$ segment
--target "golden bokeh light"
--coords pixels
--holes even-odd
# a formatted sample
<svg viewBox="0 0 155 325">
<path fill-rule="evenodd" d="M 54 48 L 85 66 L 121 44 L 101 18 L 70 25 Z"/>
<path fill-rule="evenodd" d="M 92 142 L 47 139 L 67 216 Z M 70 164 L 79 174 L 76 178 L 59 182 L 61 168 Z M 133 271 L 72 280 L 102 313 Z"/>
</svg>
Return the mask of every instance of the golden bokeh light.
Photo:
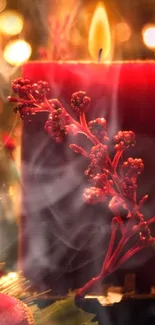
<svg viewBox="0 0 155 325">
<path fill-rule="evenodd" d="M 142 29 L 142 33 L 143 41 L 146 46 L 151 49 L 155 49 L 155 24 L 151 24 L 153 25 L 148 25 L 144 26 L 143 31 Z"/>
<path fill-rule="evenodd" d="M 19 276 L 17 272 L 9 272 L 8 274 L 8 278 L 11 279 L 17 279 Z"/>
<path fill-rule="evenodd" d="M 129 25 L 125 22 L 120 22 L 120 23 L 116 25 L 115 30 L 115 38 L 117 42 L 125 42 L 129 40 L 131 36 L 131 30 Z"/>
<path fill-rule="evenodd" d="M 9 42 L 7 46 L 5 47 L 3 55 L 4 55 L 4 59 L 7 60 L 5 61 L 12 65 L 20 65 L 25 62 L 30 58 L 32 51 L 31 45 L 25 41 L 23 40 L 17 40 Z"/>
<path fill-rule="evenodd" d="M 4 34 L 11 35 L 15 35 L 20 34 L 23 28 L 23 24 L 24 24 L 23 18 L 21 14 L 13 10 L 4 10 L 0 15 L 0 32 Z"/>
<path fill-rule="evenodd" d="M 4 10 L 6 6 L 6 0 L 0 0 L 0 12 Z"/>
<path fill-rule="evenodd" d="M 106 11 L 103 5 L 99 4 L 96 9 L 94 13 L 90 27 L 89 32 L 88 46 L 89 52 L 94 60 L 98 60 L 99 51 L 102 49 L 102 53 L 100 57 L 101 62 L 102 61 L 106 59 L 108 59 L 108 57 L 111 51 L 111 36 L 110 27 Z"/>
</svg>

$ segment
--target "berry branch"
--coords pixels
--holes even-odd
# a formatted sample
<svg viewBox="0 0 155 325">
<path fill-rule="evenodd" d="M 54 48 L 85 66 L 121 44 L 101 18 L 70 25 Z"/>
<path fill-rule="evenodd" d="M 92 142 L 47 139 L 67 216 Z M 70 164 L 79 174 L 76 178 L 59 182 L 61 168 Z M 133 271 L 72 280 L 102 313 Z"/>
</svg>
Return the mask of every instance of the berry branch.
<svg viewBox="0 0 155 325">
<path fill-rule="evenodd" d="M 112 159 L 109 149 L 109 139 L 107 132 L 107 121 L 103 118 L 98 118 L 87 123 L 86 114 L 90 108 L 91 100 L 84 91 L 80 91 L 73 94 L 71 98 L 71 107 L 76 119 L 71 116 L 57 99 L 51 99 L 51 90 L 48 83 L 41 81 L 34 83 L 27 79 L 18 78 L 12 82 L 12 88 L 17 97 L 9 97 L 9 100 L 17 104 L 15 111 L 20 113 L 22 119 L 26 115 L 35 114 L 39 111 L 46 111 L 49 113 L 44 128 L 51 138 L 58 143 L 63 141 L 65 137 L 71 134 L 75 136 L 82 133 L 90 141 L 91 149 L 87 149 L 74 143 L 68 146 L 77 154 L 88 158 L 88 166 L 85 175 L 88 179 L 90 186 L 84 189 L 83 196 L 85 203 L 94 205 L 100 202 L 106 202 L 113 215 L 111 222 L 111 234 L 106 256 L 103 262 L 100 274 L 87 283 L 81 288 L 77 290 L 76 296 L 84 296 L 87 291 L 99 280 L 104 279 L 118 268 L 122 264 L 145 247 L 155 243 L 155 239 L 151 233 L 150 225 L 155 222 L 155 216 L 146 221 L 143 214 L 141 213 L 141 209 L 148 197 L 147 194 L 143 196 L 139 203 L 137 201 L 137 181 L 144 168 L 144 164 L 141 158 L 134 158 L 130 157 L 126 160 L 122 162 L 123 158 L 123 153 L 129 148 L 135 146 L 135 134 L 131 131 L 119 131 L 110 142 L 113 142 L 115 153 Z M 127 250 L 126 246 L 132 236 L 135 240 L 133 245 Z M 116 235 L 119 231 L 120 236 L 119 241 L 120 242 L 116 243 Z M 125 217 L 120 216 L 122 209 L 125 213 Z"/>
</svg>

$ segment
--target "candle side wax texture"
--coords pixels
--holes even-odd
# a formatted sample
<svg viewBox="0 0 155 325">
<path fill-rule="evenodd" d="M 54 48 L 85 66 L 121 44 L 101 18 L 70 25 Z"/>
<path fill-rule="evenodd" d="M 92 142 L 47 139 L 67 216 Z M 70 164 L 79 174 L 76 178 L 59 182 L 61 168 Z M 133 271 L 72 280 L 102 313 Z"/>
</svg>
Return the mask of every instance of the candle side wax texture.
<svg viewBox="0 0 155 325">
<path fill-rule="evenodd" d="M 138 61 L 133 62 L 100 63 L 100 64 L 88 62 L 89 63 L 69 63 L 47 62 L 43 63 L 37 62 L 24 64 L 22 71 L 23 77 L 28 78 L 34 81 L 45 80 L 49 82 L 52 87 L 53 97 L 57 97 L 63 104 L 68 105 L 73 92 L 83 90 L 91 97 L 92 103 L 92 116 L 105 115 L 110 117 L 114 109 L 121 120 L 132 120 L 132 128 L 136 127 L 138 132 L 141 126 L 143 132 L 149 127 L 150 132 L 154 132 L 154 119 L 155 81 L 155 63 L 151 61 L 146 62 Z"/>
<path fill-rule="evenodd" d="M 21 237 L 20 258 L 25 272 L 32 281 L 37 282 L 41 286 L 51 286 L 56 293 L 65 292 L 69 289 L 79 287 L 100 271 L 100 267 L 106 245 L 107 234 L 102 232 L 102 227 L 108 226 L 108 213 L 105 208 L 84 206 L 81 196 L 83 188 L 86 184 L 83 175 L 85 161 L 81 161 L 78 156 L 71 154 L 67 144 L 55 144 L 44 131 L 44 126 L 47 116 L 47 112 L 43 112 L 24 120 L 22 153 L 23 195 L 23 214 L 21 220 Z M 105 64 L 83 63 L 49 63 L 34 62 L 23 65 L 22 76 L 34 81 L 45 80 L 50 83 L 52 90 L 51 98 L 59 98 L 65 107 L 69 108 L 71 95 L 76 91 L 82 90 L 86 91 L 92 102 L 88 119 L 92 119 L 103 115 L 108 121 L 109 132 L 112 137 L 118 129 L 132 129 L 136 134 L 137 140 L 137 146 L 129 152 L 132 156 L 144 158 L 145 168 L 139 184 L 139 192 L 140 198 L 145 192 L 149 194 L 148 206 L 146 204 L 146 216 L 154 215 L 155 207 L 153 196 L 155 192 L 155 173 L 154 169 L 155 161 L 154 147 L 155 143 L 155 62 L 133 62 Z M 155 266 L 151 260 L 151 256 L 145 253 L 139 259 L 135 260 L 134 270 L 144 269 L 143 273 L 154 270 Z M 154 276 L 149 274 L 148 281 L 153 281 Z M 148 258 L 153 264 L 148 269 Z M 132 268 L 129 263 L 128 269 Z"/>
</svg>

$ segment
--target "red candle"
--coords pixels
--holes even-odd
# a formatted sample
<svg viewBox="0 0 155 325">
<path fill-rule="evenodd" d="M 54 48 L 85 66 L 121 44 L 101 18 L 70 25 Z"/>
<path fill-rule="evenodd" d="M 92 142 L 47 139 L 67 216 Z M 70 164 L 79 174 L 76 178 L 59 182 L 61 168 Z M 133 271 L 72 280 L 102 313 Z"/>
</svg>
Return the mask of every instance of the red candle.
<svg viewBox="0 0 155 325">
<path fill-rule="evenodd" d="M 86 184 L 83 176 L 85 163 L 70 153 L 68 145 L 53 143 L 44 130 L 44 126 L 49 112 L 41 112 L 24 120 L 22 153 L 23 197 L 23 215 L 21 219 L 21 260 L 25 274 L 42 288 L 45 284 L 52 287 L 53 292 L 61 293 L 70 289 L 78 288 L 100 271 L 100 257 L 102 261 L 107 235 L 103 230 L 108 228 L 109 213 L 103 208 L 86 207 L 82 200 L 82 190 Z M 140 197 L 147 193 L 149 194 L 148 206 L 146 205 L 146 216 L 149 209 L 149 216 L 155 212 L 155 203 L 153 195 L 155 191 L 155 173 L 154 169 L 155 161 L 154 139 L 155 135 L 155 62 L 139 62 L 122 62 L 104 63 L 82 62 L 32 62 L 25 64 L 22 68 L 22 76 L 35 82 L 39 80 L 48 81 L 52 88 L 51 98 L 58 98 L 65 107 L 70 109 L 70 100 L 73 93 L 80 90 L 86 91 L 87 95 L 91 98 L 91 108 L 86 119 L 93 119 L 100 116 L 105 117 L 108 121 L 109 128 L 108 132 L 111 137 L 119 130 L 124 129 L 135 131 L 137 138 L 137 146 L 132 151 L 131 155 L 143 158 L 145 163 L 145 170 L 140 181 Z M 101 49 L 100 42 L 91 49 L 90 53 L 95 57 L 96 49 Z M 142 265 L 139 261 L 133 269 L 140 268 L 142 273 Z M 104 44 L 107 50 L 110 43 L 108 39 Z M 110 35 L 108 27 L 106 24 L 106 35 Z M 95 24 L 90 30 L 95 30 Z M 106 37 L 102 37 L 103 43 Z M 149 274 L 148 280 L 152 279 Z M 148 269 L 154 270 L 152 266 Z"/>
<path fill-rule="evenodd" d="M 100 264 L 99 260 L 102 253 L 102 235 L 104 243 L 105 236 L 99 232 L 98 239 L 92 239 L 94 245 L 84 244 L 88 239 L 89 232 L 81 230 L 81 227 L 94 229 L 100 225 L 107 228 L 108 214 L 100 210 L 92 207 L 84 207 L 80 190 L 83 186 L 83 179 L 77 172 L 76 158 L 70 155 L 70 151 L 66 149 L 68 145 L 55 145 L 43 129 L 48 113 L 43 112 L 29 118 L 24 120 L 22 153 L 23 197 L 23 216 L 21 220 L 21 259 L 25 273 L 32 281 L 53 287 L 54 292 L 61 293 L 71 288 L 79 287 L 98 272 Z M 22 69 L 23 78 L 28 78 L 34 81 L 45 80 L 49 82 L 52 88 L 51 96 L 59 99 L 65 107 L 69 107 L 70 99 L 73 92 L 80 90 L 85 90 L 92 101 L 88 119 L 92 119 L 99 116 L 107 117 L 111 136 L 119 129 L 136 131 L 137 145 L 131 152 L 131 156 L 140 157 L 144 160 L 145 168 L 139 182 L 139 193 L 140 197 L 148 192 L 149 198 L 146 204 L 146 214 L 154 216 L 155 206 L 154 196 L 155 188 L 155 173 L 154 169 L 155 161 L 155 126 L 155 62 L 122 62 L 107 64 L 84 63 L 32 62 L 24 65 Z M 145 253 L 142 262 L 134 263 L 134 271 L 140 268 L 140 276 L 152 269 L 152 278 L 149 272 L 148 280 L 152 283 L 154 278 L 154 262 L 145 268 L 144 259 L 150 256 Z M 54 175 L 59 174 L 59 167 L 63 174 L 56 181 Z M 67 164 L 72 175 L 68 172 Z M 86 246 L 89 252 L 86 251 Z"/>
</svg>

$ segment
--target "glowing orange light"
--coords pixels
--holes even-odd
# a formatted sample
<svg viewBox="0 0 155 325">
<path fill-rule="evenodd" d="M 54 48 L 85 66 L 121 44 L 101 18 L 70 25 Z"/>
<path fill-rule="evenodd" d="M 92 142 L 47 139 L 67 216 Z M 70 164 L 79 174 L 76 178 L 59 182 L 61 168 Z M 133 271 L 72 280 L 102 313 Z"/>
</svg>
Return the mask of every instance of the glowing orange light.
<svg viewBox="0 0 155 325">
<path fill-rule="evenodd" d="M 147 25 L 143 28 L 142 33 L 143 41 L 146 46 L 151 49 L 155 49 L 155 25 L 153 24 L 151 25 Z"/>
<path fill-rule="evenodd" d="M 0 15 L 0 32 L 4 34 L 11 35 L 16 35 L 20 33 L 22 31 L 23 27 L 23 17 L 17 12 L 13 10 L 4 10 Z"/>
<path fill-rule="evenodd" d="M 109 23 L 105 8 L 102 4 L 99 4 L 96 9 L 94 13 L 90 27 L 89 33 L 88 46 L 89 51 L 91 55 L 94 60 L 97 60 L 100 49 L 102 49 L 102 54 L 100 58 L 101 61 L 107 59 L 109 54 L 110 54 L 111 48 L 111 35 Z"/>
<path fill-rule="evenodd" d="M 6 61 L 7 62 L 12 65 L 19 65 L 25 62 L 29 59 L 31 55 L 32 49 L 29 43 L 23 40 L 14 40 L 16 41 L 12 41 L 5 47 L 4 52 L 3 54 Z"/>
<path fill-rule="evenodd" d="M 115 33 L 116 41 L 121 42 L 123 42 L 128 41 L 131 35 L 131 30 L 128 24 L 124 22 L 120 22 L 122 23 L 117 24 L 115 29 Z"/>
</svg>

